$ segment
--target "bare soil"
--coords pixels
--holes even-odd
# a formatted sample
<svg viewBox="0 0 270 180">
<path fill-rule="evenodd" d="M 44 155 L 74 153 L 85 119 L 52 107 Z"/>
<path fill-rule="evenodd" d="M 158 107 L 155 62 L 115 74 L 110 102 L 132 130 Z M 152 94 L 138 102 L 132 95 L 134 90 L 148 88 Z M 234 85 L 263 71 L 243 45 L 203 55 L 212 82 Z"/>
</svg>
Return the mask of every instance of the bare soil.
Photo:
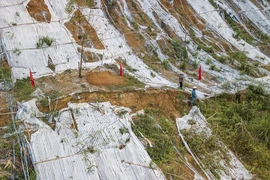
<svg viewBox="0 0 270 180">
<path fill-rule="evenodd" d="M 31 0 L 27 5 L 26 7 L 31 17 L 32 17 L 39 22 L 45 22 L 49 23 L 51 20 L 51 15 L 49 10 L 47 6 L 44 1 L 45 0 Z"/>
<path fill-rule="evenodd" d="M 103 71 L 105 72 L 89 72 L 86 76 L 87 82 L 90 84 L 99 86 L 110 85 L 116 85 L 123 84 L 124 82 L 124 77 L 119 75 L 117 76 L 108 71 Z"/>
<path fill-rule="evenodd" d="M 79 10 L 77 10 L 72 17 L 69 22 L 65 23 L 66 28 L 70 31 L 77 44 L 87 46 L 91 43 L 91 45 L 97 49 L 104 49 L 104 46 L 98 37 L 94 28 L 90 25 L 86 19 Z M 82 36 L 82 32 L 85 32 L 86 34 L 85 40 Z"/>
</svg>

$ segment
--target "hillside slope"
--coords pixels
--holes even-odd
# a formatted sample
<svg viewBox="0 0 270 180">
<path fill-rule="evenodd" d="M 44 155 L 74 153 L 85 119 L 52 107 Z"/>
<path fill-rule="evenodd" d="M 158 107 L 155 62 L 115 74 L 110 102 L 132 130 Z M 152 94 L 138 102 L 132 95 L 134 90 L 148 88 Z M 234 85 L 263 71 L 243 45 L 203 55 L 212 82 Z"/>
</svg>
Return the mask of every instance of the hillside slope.
<svg viewBox="0 0 270 180">
<path fill-rule="evenodd" d="M 62 126 L 67 131 L 73 131 L 72 123 L 60 120 L 61 112 L 67 108 L 72 112 L 80 108 L 82 114 L 88 107 L 82 108 L 80 103 L 96 103 L 108 101 L 113 105 L 103 104 L 110 110 L 115 105 L 125 106 L 134 113 L 142 109 L 146 109 L 145 115 L 136 115 L 133 119 L 139 119 L 133 128 L 130 124 L 126 124 L 129 136 L 134 138 L 132 147 L 124 148 L 127 157 L 134 154 L 133 163 L 143 166 L 129 169 L 130 165 L 119 164 L 110 172 L 106 172 L 105 163 L 108 154 L 103 151 L 107 146 L 100 149 L 93 144 L 94 152 L 90 153 L 91 164 L 90 172 L 84 161 L 79 161 L 85 174 L 59 174 L 56 169 L 54 178 L 59 177 L 65 179 L 71 177 L 82 179 L 92 178 L 101 179 L 125 179 L 128 175 L 132 179 L 157 178 L 220 179 L 240 179 L 265 178 L 270 172 L 251 165 L 246 169 L 237 158 L 237 154 L 232 156 L 244 173 L 234 174 L 235 170 L 214 171 L 215 168 L 225 169 L 233 164 L 225 160 L 223 164 L 215 163 L 211 166 L 205 162 L 197 162 L 196 157 L 190 157 L 191 152 L 182 146 L 178 135 L 186 131 L 179 128 L 179 118 L 191 111 L 189 95 L 193 86 L 198 86 L 197 95 L 199 100 L 204 100 L 225 93 L 243 92 L 241 108 L 237 106 L 241 120 L 242 134 L 246 130 L 242 122 L 253 123 L 257 116 L 266 123 L 264 131 L 251 140 L 264 143 L 260 152 L 269 144 L 269 122 L 267 101 L 270 90 L 270 3 L 266 0 L 95 0 L 1 0 L 0 5 L 0 37 L 1 91 L 6 91 L 1 94 L 1 101 L 7 100 L 6 104 L 1 107 L 3 134 L 7 131 L 8 123 L 13 126 L 16 135 L 20 128 L 30 132 L 27 137 L 30 142 L 24 142 L 22 133 L 18 138 L 22 140 L 21 144 L 31 144 L 33 149 L 29 149 L 29 153 L 34 153 L 32 168 L 39 172 L 42 179 L 51 179 L 50 170 L 44 165 L 35 165 L 41 162 L 61 159 L 76 153 L 78 149 L 72 147 L 77 137 L 70 135 L 69 140 L 73 142 L 67 145 L 72 149 L 60 149 L 65 133 L 61 137 L 57 137 Z M 155 135 L 141 129 L 140 124 L 142 119 L 150 121 L 149 118 L 156 121 L 151 129 L 156 126 L 163 127 L 158 132 L 174 141 L 175 152 L 167 152 L 175 157 L 167 160 L 151 154 L 151 141 L 158 143 Z M 47 129 L 45 137 L 51 136 L 52 142 L 47 142 L 52 148 L 57 146 L 60 154 L 41 154 L 52 150 L 35 145 L 35 139 L 43 128 Z M 10 110 L 12 115 L 19 109 L 26 114 L 23 116 L 11 116 L 13 120 L 18 118 L 24 123 L 12 125 L 5 115 Z M 122 149 L 116 148 L 123 144 L 121 134 L 117 130 L 120 139 L 109 139 L 119 143 L 111 149 L 117 159 Z M 233 147 L 228 144 L 223 155 L 218 156 L 220 149 L 211 153 L 220 158 L 233 153 L 228 149 Z M 178 76 L 181 72 L 184 76 L 184 88 L 178 92 Z M 258 93 L 260 101 L 248 99 L 250 91 Z M 76 168 L 64 160 L 58 166 L 68 169 Z M 32 88 L 29 80 L 29 70 L 33 75 L 36 86 Z M 217 105 L 210 110 L 215 110 L 214 114 L 223 115 L 219 110 L 223 107 Z M 140 155 L 132 152 L 133 145 L 142 150 Z M 169 135 L 163 128 L 165 122 L 165 128 L 170 127 L 174 133 Z M 202 80 L 198 80 L 198 67 L 202 68 Z M 89 111 L 93 114 L 103 110 L 91 107 Z M 17 105 L 16 101 L 26 101 L 34 97 L 37 99 Z M 0 165 L 4 167 L 11 155 L 7 156 Z M 14 165 L 20 164 L 19 170 L 24 167 L 22 158 L 20 163 L 13 161 Z M 245 112 L 253 112 L 252 118 L 244 116 Z M 77 123 L 81 123 L 79 115 L 72 118 Z M 201 102 L 196 105 L 203 107 L 205 113 L 209 112 Z M 264 92 L 253 90 L 253 86 L 262 88 Z M 119 117 L 108 113 L 105 119 L 115 116 L 114 120 Z M 188 138 L 190 134 L 197 136 L 193 131 L 184 135 Z M 148 160 L 141 163 L 139 156 Z M 35 122 L 30 123 L 32 116 L 36 117 Z M 122 67 L 124 76 L 119 76 Z M 112 158 L 111 163 L 120 163 Z M 10 164 L 11 169 L 8 173 L 15 173 Z M 102 120 L 103 114 L 95 119 Z M 31 156 L 25 153 L 25 160 Z M 257 133 L 257 125 L 252 130 Z M 125 175 L 119 175 L 121 171 L 125 171 Z M 234 107 L 229 100 L 227 105 Z M 87 147 L 89 142 L 82 141 Z M 69 101 L 80 104 L 68 104 Z M 251 110 L 245 110 L 248 104 Z M 146 141 L 148 145 L 139 144 Z M 131 171 L 138 176 L 130 175 Z M 141 175 L 137 171 L 145 171 Z M 213 129 L 217 124 L 211 124 Z M 81 133 L 82 139 L 86 135 Z M 146 133 L 150 137 L 143 137 Z M 221 141 L 214 141 L 220 145 Z M 227 115 L 232 119 L 236 117 Z M 27 109 L 21 110 L 26 105 Z M 79 158 L 84 158 L 80 153 Z M 132 119 L 132 115 L 126 119 Z M 267 150 L 265 157 L 269 155 Z"/>
</svg>

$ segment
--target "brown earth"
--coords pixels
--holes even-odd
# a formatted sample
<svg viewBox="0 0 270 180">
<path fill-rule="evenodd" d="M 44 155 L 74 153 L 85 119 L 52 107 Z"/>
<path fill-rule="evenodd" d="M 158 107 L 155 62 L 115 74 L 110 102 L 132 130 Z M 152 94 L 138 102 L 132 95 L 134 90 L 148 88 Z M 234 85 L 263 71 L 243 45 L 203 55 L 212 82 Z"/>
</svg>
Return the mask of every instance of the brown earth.
<svg viewBox="0 0 270 180">
<path fill-rule="evenodd" d="M 117 28 L 120 33 L 124 35 L 128 45 L 136 51 L 137 51 L 138 48 L 142 52 L 144 48 L 140 49 L 140 48 L 144 46 L 145 40 L 141 34 L 138 30 L 139 23 L 142 21 L 138 21 L 134 22 L 130 21 L 134 29 L 131 29 L 126 22 L 126 21 L 123 14 L 121 14 L 121 10 L 118 4 L 114 2 L 112 6 L 109 5 L 109 2 L 105 1 L 106 6 L 103 6 L 103 7 L 108 10 L 106 11 L 110 19 L 111 21 L 112 19 L 112 24 Z M 127 4 L 130 4 L 128 1 Z"/>
<path fill-rule="evenodd" d="M 97 49 L 104 49 L 104 46 L 98 37 L 94 28 L 90 25 L 86 19 L 78 9 L 73 15 L 73 16 L 70 20 L 70 21 L 65 23 L 66 28 L 70 31 L 77 44 L 86 46 L 86 45 L 88 41 Z M 86 37 L 84 38 L 82 38 L 82 32 L 84 32 L 86 33 Z"/>
<path fill-rule="evenodd" d="M 161 90 L 157 89 L 148 89 L 147 91 L 143 90 L 123 91 L 114 91 L 116 92 L 108 91 L 84 92 L 58 99 L 57 105 L 56 109 L 59 110 L 66 107 L 68 102 L 80 103 L 85 102 L 101 102 L 108 101 L 112 104 L 115 105 L 128 107 L 134 112 L 139 110 L 148 108 L 161 109 L 169 114 L 174 118 L 179 117 L 190 109 L 186 101 L 189 99 L 190 94 L 183 91 L 168 89 Z M 48 111 L 48 107 L 41 107 L 40 105 L 39 109 L 43 112 Z M 52 102 L 51 107 L 53 107 L 57 104 L 54 102 Z"/>
<path fill-rule="evenodd" d="M 102 72 L 89 72 L 86 76 L 87 82 L 90 84 L 99 86 L 108 85 L 116 85 L 123 84 L 124 82 L 124 77 L 117 75 L 119 76 L 114 75 L 110 72 L 109 71 L 106 71 Z"/>
<path fill-rule="evenodd" d="M 45 0 L 31 0 L 27 5 L 26 7 L 31 17 L 32 17 L 39 22 L 45 22 L 49 23 L 51 20 L 51 15 L 49 10 L 47 6 L 44 1 Z M 45 17 L 41 14 L 46 13 L 46 15 Z"/>
<path fill-rule="evenodd" d="M 134 111 L 146 108 L 160 108 L 166 110 L 173 117 L 178 117 L 189 109 L 187 102 L 190 94 L 186 92 L 173 89 L 157 89 L 137 90 L 139 88 L 144 86 L 135 81 L 131 81 L 129 75 L 124 74 L 123 78 L 119 76 L 119 70 L 115 67 L 106 66 L 102 67 L 99 67 L 91 71 L 87 70 L 82 71 L 83 78 L 78 78 L 78 71 L 67 71 L 52 77 L 41 78 L 36 81 L 36 86 L 40 88 L 45 93 L 49 95 L 54 91 L 59 92 L 59 96 L 66 95 L 76 92 L 84 92 L 82 93 L 76 93 L 76 95 L 70 96 L 60 99 L 57 105 L 57 109 L 65 108 L 68 102 L 84 102 L 109 101 L 114 105 L 119 105 L 131 108 Z M 41 107 L 41 111 L 46 111 L 47 107 Z"/>
<path fill-rule="evenodd" d="M 63 73 L 52 76 L 44 77 L 40 78 L 35 81 L 37 87 L 39 87 L 44 93 L 50 95 L 51 91 L 59 92 L 58 95 L 67 95 L 79 91 L 93 91 L 102 90 L 106 91 L 116 89 L 121 90 L 125 90 L 127 86 L 128 89 L 139 88 L 144 87 L 144 84 L 139 82 L 138 80 L 132 79 L 126 74 L 122 77 L 119 76 L 119 69 L 114 65 L 104 65 L 91 70 L 87 69 L 82 71 L 82 78 L 78 77 L 78 70 L 67 70 Z"/>
</svg>

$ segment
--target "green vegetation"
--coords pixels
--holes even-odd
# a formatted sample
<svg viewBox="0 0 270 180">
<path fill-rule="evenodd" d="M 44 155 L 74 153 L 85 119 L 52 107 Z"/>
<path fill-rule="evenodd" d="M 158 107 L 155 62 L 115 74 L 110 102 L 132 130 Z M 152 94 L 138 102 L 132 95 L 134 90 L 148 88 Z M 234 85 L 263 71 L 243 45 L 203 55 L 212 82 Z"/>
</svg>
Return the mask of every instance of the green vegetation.
<svg viewBox="0 0 270 180">
<path fill-rule="evenodd" d="M 26 100 L 32 99 L 31 98 L 30 94 L 31 95 L 34 91 L 35 89 L 36 88 L 32 87 L 31 82 L 29 78 L 25 79 L 19 80 L 17 80 L 14 86 L 14 90 L 17 98 L 18 98 L 19 101 Z"/>
<path fill-rule="evenodd" d="M 215 117 L 211 117 L 208 121 L 212 127 L 213 132 L 228 145 L 231 150 L 242 160 L 250 171 L 262 179 L 268 179 L 270 176 L 270 125 L 270 95 L 265 93 L 264 89 L 260 86 L 249 86 L 246 93 L 242 95 L 241 103 L 237 104 L 234 96 L 227 94 L 223 94 L 212 99 L 209 99 L 199 105 L 203 114 L 207 117 L 209 117 L 216 113 Z"/>
<path fill-rule="evenodd" d="M 74 6 L 76 3 L 81 5 L 84 6 L 84 5 L 90 7 L 92 7 L 93 6 L 95 1 L 93 0 L 68 0 L 67 4 L 65 8 L 65 11 L 69 14 L 74 10 L 75 6 Z"/>
<path fill-rule="evenodd" d="M 213 58 L 220 62 L 220 63 L 225 64 L 228 58 L 229 57 L 223 56 L 219 56 L 215 54 L 212 54 Z"/>
<path fill-rule="evenodd" d="M 47 66 L 53 71 L 55 71 L 55 65 L 52 63 L 51 63 Z"/>
<path fill-rule="evenodd" d="M 49 104 L 49 102 L 47 98 L 45 97 L 41 99 L 37 102 L 42 106 L 48 106 Z"/>
<path fill-rule="evenodd" d="M 148 138 L 150 138 L 152 143 L 154 144 L 154 148 L 148 147 L 147 150 L 153 161 L 159 164 L 166 163 L 173 159 L 173 153 L 175 156 L 175 152 L 173 148 L 172 144 L 170 140 L 166 135 L 162 133 L 161 129 L 158 128 L 156 120 L 152 118 L 148 115 L 143 115 L 145 116 L 140 116 L 140 120 L 139 121 L 135 121 L 135 126 L 133 126 L 133 129 L 137 136 L 140 136 L 139 132 L 140 132 Z"/>
<path fill-rule="evenodd" d="M 172 45 L 175 52 L 176 57 L 182 60 L 186 60 L 188 58 L 188 54 L 186 48 L 184 46 L 183 47 L 179 41 L 172 39 L 170 40 L 169 41 L 171 45 Z"/>
<path fill-rule="evenodd" d="M 250 74 L 254 75 L 255 74 L 251 74 L 257 69 L 258 69 L 258 66 L 254 66 L 250 64 L 247 60 L 248 58 L 244 52 L 238 51 L 237 52 L 231 53 L 229 55 L 229 60 L 231 64 L 236 65 L 237 65 L 237 69 L 240 70 L 241 74 L 245 74 L 250 75 Z"/>
<path fill-rule="evenodd" d="M 0 137 L 1 135 L 0 142 L 0 151 L 1 155 L 0 172 L 0 179 L 3 180 L 12 179 L 12 176 L 17 178 L 14 179 L 25 179 L 24 176 L 22 169 L 22 166 L 20 162 L 20 150 L 16 137 L 21 136 L 19 137 L 24 138 L 22 134 L 22 131 L 19 135 L 14 133 L 14 128 L 13 124 L 10 119 L 6 125 L 6 128 L 1 129 L 0 132 Z M 30 179 L 36 179 L 34 178 L 35 172 L 32 164 L 29 158 L 28 161 L 29 173 L 32 178 Z M 26 151 L 25 153 L 29 155 L 29 153 L 27 149 L 22 148 L 21 151 Z M 14 126 L 19 126 L 20 122 L 16 121 Z M 5 134 L 8 137 L 3 138 Z M 13 153 L 15 158 L 13 161 Z"/>
<path fill-rule="evenodd" d="M 48 97 L 49 99 L 50 97 L 51 101 L 54 101 L 59 98 L 62 94 L 62 93 L 56 90 L 52 90 L 50 91 L 46 93 L 45 92 L 45 96 L 44 98 L 40 98 L 38 101 L 38 103 L 39 105 L 44 107 L 49 106 L 49 101 Z M 51 114 L 54 114 L 52 111 Z"/>
<path fill-rule="evenodd" d="M 131 23 L 135 30 L 139 30 L 139 24 L 135 21 L 131 21 Z"/>
<path fill-rule="evenodd" d="M 214 48 L 211 46 L 207 46 L 202 43 L 200 43 L 197 48 L 198 50 L 202 50 L 201 49 L 208 53 L 212 54 L 213 52 L 214 54 Z"/>
<path fill-rule="evenodd" d="M 119 129 L 119 131 L 122 135 L 129 132 L 127 128 L 125 127 L 123 127 Z"/>
<path fill-rule="evenodd" d="M 47 36 L 43 36 L 42 38 L 41 36 L 36 44 L 36 47 L 39 48 L 41 48 L 44 44 L 44 43 L 48 45 L 46 46 L 51 46 L 52 44 L 55 40 L 54 39 Z"/>
<path fill-rule="evenodd" d="M 62 93 L 56 90 L 52 90 L 44 95 L 48 96 L 53 100 L 54 100 L 61 96 L 62 94 Z"/>
<path fill-rule="evenodd" d="M 184 135 L 184 137 L 192 151 L 199 157 L 203 164 L 205 169 L 209 169 L 210 170 L 212 174 L 214 174 L 217 179 L 220 179 L 219 174 L 219 172 L 222 168 L 220 164 L 221 157 L 223 157 L 228 166 L 229 161 L 227 151 L 223 146 L 223 144 L 220 144 L 219 140 L 216 136 L 212 135 L 211 134 L 208 138 L 205 133 L 201 132 L 199 133 L 194 129 L 192 130 L 184 130 L 180 132 Z M 193 123 L 192 120 L 191 123 Z"/>
<path fill-rule="evenodd" d="M 186 62 L 184 61 L 183 60 L 180 64 L 180 69 L 184 71 L 186 70 Z"/>
<path fill-rule="evenodd" d="M 69 15 L 74 9 L 74 5 L 76 2 L 76 0 L 69 0 L 65 8 L 65 10 Z"/>
<path fill-rule="evenodd" d="M 18 57 L 21 53 L 20 49 L 16 48 L 12 51 L 12 52 L 18 55 Z"/>
<path fill-rule="evenodd" d="M 162 63 L 164 68 L 167 70 L 169 69 L 169 61 L 168 60 L 164 60 Z"/>
<path fill-rule="evenodd" d="M 230 53 L 230 59 L 229 57 L 230 63 L 231 61 L 233 65 L 234 60 L 235 60 L 240 63 L 245 63 L 247 61 L 247 57 L 245 53 L 240 51 L 236 51 L 238 52 Z"/>
<path fill-rule="evenodd" d="M 246 41 L 248 43 L 252 43 L 253 39 L 254 40 L 248 33 L 248 32 L 245 31 L 243 27 L 239 26 L 229 15 L 225 14 L 225 18 L 230 26 L 231 26 L 235 33 L 234 38 L 238 39 L 242 39 Z"/>
<path fill-rule="evenodd" d="M 160 110 L 146 109 L 145 111 L 145 115 L 141 115 L 134 118 L 132 128 L 137 137 L 141 137 L 141 133 L 152 142 L 153 147 L 147 146 L 146 149 L 153 161 L 148 167 L 153 168 L 153 162 L 157 164 L 167 176 L 167 178 L 172 177 L 182 177 L 182 175 L 186 173 L 182 167 L 185 166 L 183 163 L 185 161 L 183 156 L 180 155 L 186 153 L 185 149 L 181 145 L 180 140 L 178 135 L 178 131 L 174 119 L 166 119 L 166 114 Z"/>
<path fill-rule="evenodd" d="M 11 81 L 11 72 L 9 68 L 5 67 L 1 67 L 0 70 L 0 80 L 6 80 Z"/>
</svg>

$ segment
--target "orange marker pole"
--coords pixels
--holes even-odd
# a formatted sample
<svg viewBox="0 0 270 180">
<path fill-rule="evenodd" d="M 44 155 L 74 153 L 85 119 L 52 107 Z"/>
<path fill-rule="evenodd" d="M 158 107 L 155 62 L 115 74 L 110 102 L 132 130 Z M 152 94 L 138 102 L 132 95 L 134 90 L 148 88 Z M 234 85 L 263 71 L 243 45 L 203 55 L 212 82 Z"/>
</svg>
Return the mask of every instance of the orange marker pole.
<svg viewBox="0 0 270 180">
<path fill-rule="evenodd" d="M 123 70 L 122 63 L 120 63 L 120 76 L 123 76 Z"/>
</svg>

